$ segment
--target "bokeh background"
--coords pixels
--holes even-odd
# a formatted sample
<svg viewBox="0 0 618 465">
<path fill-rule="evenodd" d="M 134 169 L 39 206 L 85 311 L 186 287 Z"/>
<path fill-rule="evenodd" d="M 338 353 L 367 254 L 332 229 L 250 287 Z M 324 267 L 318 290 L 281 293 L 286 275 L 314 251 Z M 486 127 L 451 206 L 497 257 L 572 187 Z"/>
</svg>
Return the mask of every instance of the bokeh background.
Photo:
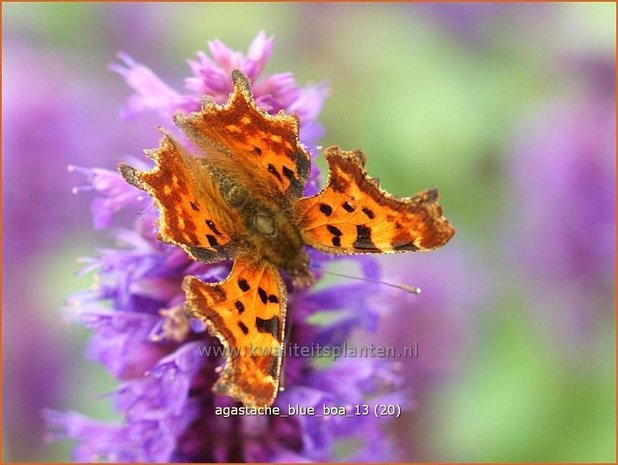
<svg viewBox="0 0 618 465">
<path fill-rule="evenodd" d="M 92 275 L 79 276 L 76 257 L 94 255 L 96 247 L 110 244 L 108 235 L 93 231 L 89 211 L 92 192 L 71 190 L 87 183 L 81 175 L 67 172 L 66 165 L 113 168 L 119 161 L 157 143 L 154 119 L 121 120 L 119 112 L 130 92 L 120 77 L 106 70 L 118 50 L 126 51 L 179 89 L 188 71 L 185 61 L 215 37 L 243 51 L 260 29 L 277 36 L 269 72 L 293 70 L 299 83 L 325 81 L 331 92 L 320 119 L 326 129 L 322 144 L 363 149 L 368 155 L 368 169 L 393 194 L 407 195 L 432 185 L 439 186 L 445 211 L 459 232 L 447 247 L 429 255 L 388 257 L 382 261 L 387 278 L 423 287 L 421 297 L 399 296 L 397 307 L 386 309 L 374 341 L 403 345 L 419 342 L 419 357 L 403 361 L 414 408 L 390 426 L 407 460 L 492 461 L 615 461 L 615 6 L 611 4 L 90 4 L 3 4 L 3 459 L 9 461 L 68 460 L 69 443 L 46 443 L 41 408 L 72 409 L 103 419 L 114 418 L 102 394 L 113 389 L 114 381 L 99 367 L 83 360 L 86 332 L 65 322 L 60 311 L 67 294 L 92 285 Z"/>
</svg>

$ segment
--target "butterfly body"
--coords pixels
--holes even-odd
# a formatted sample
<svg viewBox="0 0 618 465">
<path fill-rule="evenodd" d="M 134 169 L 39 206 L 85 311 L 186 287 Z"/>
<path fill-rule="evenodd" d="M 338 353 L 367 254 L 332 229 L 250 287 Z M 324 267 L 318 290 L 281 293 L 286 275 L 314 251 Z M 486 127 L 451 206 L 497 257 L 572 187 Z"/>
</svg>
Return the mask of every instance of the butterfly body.
<svg viewBox="0 0 618 465">
<path fill-rule="evenodd" d="M 125 164 L 118 168 L 128 183 L 148 192 L 160 213 L 158 221 L 159 236 L 162 241 L 182 247 L 193 259 L 208 263 L 234 259 L 229 276 L 219 283 L 207 283 L 188 275 L 183 284 L 187 299 L 186 307 L 192 315 L 205 321 L 211 334 L 217 337 L 228 351 L 223 371 L 213 389 L 218 393 L 228 395 L 249 406 L 271 405 L 277 395 L 285 335 L 287 288 L 280 271 L 292 277 L 294 287 L 312 282 L 305 245 L 332 254 L 387 253 L 432 250 L 445 244 L 455 232 L 443 215 L 435 189 L 430 189 L 408 198 L 397 198 L 384 191 L 365 171 L 365 155 L 358 150 L 349 152 L 331 146 L 324 151 L 329 167 L 329 177 L 323 190 L 312 197 L 301 197 L 309 175 L 310 157 L 298 139 L 298 119 L 282 112 L 274 116 L 256 106 L 248 78 L 238 70 L 233 70 L 234 92 L 224 107 L 206 100 L 200 112 L 175 116 L 175 122 L 192 143 L 195 153 L 191 153 L 165 132 L 158 149 L 146 152 L 156 163 L 152 171 L 139 171 Z"/>
<path fill-rule="evenodd" d="M 244 167 L 227 163 L 217 163 L 219 157 L 215 156 L 213 160 L 205 160 L 201 161 L 209 171 L 216 186 L 225 202 L 227 209 L 235 211 L 236 215 L 243 223 L 244 234 L 237 238 L 237 250 L 265 260 L 283 270 L 292 277 L 297 277 L 296 282 L 307 284 L 310 280 L 307 256 L 303 249 L 304 244 L 301 233 L 294 220 L 293 208 L 296 201 L 288 199 L 281 195 L 275 202 L 265 189 L 259 189 L 260 179 L 250 178 L 250 173 L 239 176 L 239 171 L 244 171 Z"/>
</svg>

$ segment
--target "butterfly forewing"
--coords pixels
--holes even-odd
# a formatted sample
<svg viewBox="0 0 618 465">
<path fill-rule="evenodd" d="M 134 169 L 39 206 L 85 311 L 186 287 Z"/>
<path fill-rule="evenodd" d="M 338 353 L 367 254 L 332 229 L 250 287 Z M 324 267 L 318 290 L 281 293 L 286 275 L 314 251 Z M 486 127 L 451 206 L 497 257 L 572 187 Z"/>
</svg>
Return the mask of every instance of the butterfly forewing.
<svg viewBox="0 0 618 465">
<path fill-rule="evenodd" d="M 303 238 L 306 244 L 322 251 L 339 254 L 370 253 L 387 253 L 430 250 L 442 246 L 451 238 L 455 231 L 442 215 L 442 209 L 437 201 L 437 191 L 433 189 L 425 191 L 411 198 L 399 199 L 380 189 L 378 183 L 367 175 L 364 166 L 365 158 L 361 151 L 345 152 L 336 147 L 330 147 L 324 152 L 329 168 L 329 178 L 325 188 L 317 195 L 301 199 L 296 205 L 295 216 Z"/>
<path fill-rule="evenodd" d="M 175 118 L 176 123 L 197 146 L 207 154 L 218 153 L 227 156 L 236 162 L 238 169 L 249 170 L 252 179 L 270 186 L 272 190 L 291 198 L 297 198 L 301 196 L 309 174 L 310 166 L 310 157 L 298 141 L 298 121 L 296 117 L 280 113 L 274 116 L 257 107 L 253 98 L 248 78 L 235 69 L 232 74 L 234 83 L 234 92 L 226 105 L 220 106 L 212 102 L 205 102 L 201 111 L 185 117 L 179 114 Z"/>
<path fill-rule="evenodd" d="M 153 199 L 160 214 L 158 222 L 159 237 L 163 241 L 181 246 L 194 258 L 207 262 L 219 261 L 226 258 L 232 258 L 234 254 L 234 240 L 238 219 L 236 213 L 221 208 L 224 203 L 218 190 L 215 186 L 207 169 L 185 152 L 181 146 L 168 135 L 164 135 L 158 149 L 147 152 L 155 163 L 154 169 L 149 171 L 139 171 L 125 164 L 119 166 L 120 172 L 129 183 L 147 192 Z"/>
</svg>

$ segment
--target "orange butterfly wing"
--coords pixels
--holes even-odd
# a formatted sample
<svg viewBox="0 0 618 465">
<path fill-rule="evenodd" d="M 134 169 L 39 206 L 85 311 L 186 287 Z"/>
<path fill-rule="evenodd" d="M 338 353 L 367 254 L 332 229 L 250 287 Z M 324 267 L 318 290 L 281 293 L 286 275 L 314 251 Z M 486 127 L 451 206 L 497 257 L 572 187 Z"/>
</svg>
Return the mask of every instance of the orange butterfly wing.
<svg viewBox="0 0 618 465">
<path fill-rule="evenodd" d="M 162 139 L 158 149 L 145 152 L 155 161 L 155 169 L 143 172 L 123 163 L 119 164 L 119 169 L 125 180 L 136 187 L 145 191 L 152 197 L 160 214 L 158 222 L 159 238 L 164 242 L 181 246 L 190 255 L 195 259 L 210 263 L 235 256 L 234 243 L 236 226 L 240 220 L 234 212 L 223 207 L 224 202 L 212 179 L 205 160 L 198 159 L 187 154 L 179 144 L 166 134 Z"/>
<path fill-rule="evenodd" d="M 177 115 L 174 121 L 206 158 L 193 157 L 168 135 L 164 136 L 158 149 L 147 153 L 156 162 L 153 170 L 143 172 L 122 163 L 118 169 L 129 183 L 145 191 L 152 197 L 159 212 L 159 236 L 162 241 L 180 246 L 195 259 L 208 263 L 236 257 L 229 276 L 219 283 L 205 283 L 192 276 L 187 276 L 183 283 L 188 309 L 193 315 L 205 321 L 211 334 L 219 338 L 227 351 L 224 369 L 213 389 L 218 393 L 228 395 L 248 406 L 264 406 L 272 404 L 277 394 L 283 353 L 287 296 L 285 284 L 276 265 L 265 260 L 264 247 L 247 242 L 249 213 L 233 207 L 236 195 L 249 195 L 259 204 L 282 207 L 284 212 L 292 212 L 289 229 L 299 230 L 305 244 L 326 252 L 340 254 L 401 252 L 433 249 L 444 245 L 455 232 L 443 215 L 435 190 L 428 190 L 410 198 L 398 199 L 383 191 L 364 169 L 365 158 L 361 151 L 345 152 L 333 146 L 326 150 L 325 155 L 329 165 L 329 179 L 323 191 L 312 197 L 299 199 L 309 175 L 310 158 L 298 140 L 298 119 L 281 112 L 273 117 L 257 107 L 253 99 L 248 78 L 237 70 L 233 70 L 234 92 L 225 106 L 206 101 L 201 111 L 187 116 Z"/>
<path fill-rule="evenodd" d="M 364 167 L 365 157 L 361 151 L 345 152 L 336 147 L 329 147 L 324 152 L 329 168 L 329 176 L 326 187 L 317 195 L 301 199 L 295 207 L 295 216 L 305 243 L 321 251 L 338 254 L 377 253 L 389 253 L 430 250 L 444 245 L 456 232 L 442 215 L 442 209 L 437 202 L 438 194 L 436 189 L 424 191 L 410 198 L 399 199 L 380 189 L 378 183 L 367 175 Z"/>
<path fill-rule="evenodd" d="M 247 255 L 240 255 L 236 260 L 228 277 L 221 282 L 210 284 L 191 276 L 186 277 L 183 285 L 187 298 L 187 307 L 192 314 L 206 322 L 210 333 L 219 338 L 227 352 L 225 367 L 213 389 L 216 393 L 230 396 L 248 406 L 257 407 L 271 405 L 277 395 L 282 360 L 286 306 L 286 288 L 277 268 L 270 264 Z"/>
<path fill-rule="evenodd" d="M 265 184 L 272 188 L 273 192 L 294 198 L 301 196 L 310 172 L 310 157 L 300 144 L 298 136 L 298 118 L 281 112 L 274 117 L 258 107 L 253 98 L 249 80 L 241 71 L 233 70 L 234 91 L 226 105 L 220 106 L 211 101 L 205 101 L 200 112 L 192 113 L 186 117 L 180 114 L 176 115 L 175 122 L 192 141 L 207 154 L 217 153 L 225 155 L 235 162 L 236 167 L 249 172 L 254 183 Z"/>
</svg>

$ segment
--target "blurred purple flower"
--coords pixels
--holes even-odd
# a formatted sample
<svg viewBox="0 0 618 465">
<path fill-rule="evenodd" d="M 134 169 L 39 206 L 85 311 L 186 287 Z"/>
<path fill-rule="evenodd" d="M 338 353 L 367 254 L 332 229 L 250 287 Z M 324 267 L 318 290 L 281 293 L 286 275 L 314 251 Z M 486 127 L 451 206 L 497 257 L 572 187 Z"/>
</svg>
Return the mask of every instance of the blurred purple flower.
<svg viewBox="0 0 618 465">
<path fill-rule="evenodd" d="M 417 391 L 454 377 L 459 373 L 460 363 L 467 350 L 471 349 L 471 332 L 474 327 L 474 321 L 479 315 L 480 309 L 488 306 L 490 279 L 471 255 L 457 247 L 458 241 L 454 241 L 448 252 L 443 254 L 438 251 L 430 255 L 416 256 L 413 265 L 403 258 L 395 257 L 389 271 L 388 280 L 395 282 L 405 282 L 421 288 L 420 296 L 400 293 L 390 309 L 392 313 L 383 323 L 380 333 L 397 344 L 399 349 L 410 346 L 418 350 L 417 356 L 401 358 L 399 362 L 403 365 L 407 383 L 412 388 Z"/>
<path fill-rule="evenodd" d="M 80 125 L 87 109 L 81 102 L 76 92 L 72 92 L 66 84 L 68 78 L 54 56 L 36 55 L 24 47 L 10 43 L 4 47 L 5 72 L 3 91 L 3 112 L 7 117 L 3 118 L 3 184 L 4 252 L 9 258 L 36 255 L 35 250 L 53 245 L 71 228 L 88 228 L 87 219 L 70 215 L 63 221 L 58 221 L 58 217 L 49 212 L 64 211 L 77 205 L 86 205 L 86 199 L 80 199 L 73 195 L 67 185 L 71 179 L 66 170 L 67 164 L 75 162 L 90 162 L 93 152 L 88 150 L 86 138 L 80 137 Z M 40 79 L 41 72 L 45 72 L 46 79 Z"/>
<path fill-rule="evenodd" d="M 88 348 L 88 357 L 100 363 L 122 382 L 110 396 L 116 409 L 124 415 L 121 424 L 105 424 L 75 413 L 46 412 L 46 418 L 55 432 L 51 437 L 76 439 L 75 461 L 169 462 L 308 461 L 340 460 L 381 461 L 398 458 L 381 427 L 383 422 L 372 415 L 349 418 L 300 416 L 247 416 L 227 418 L 214 415 L 215 407 L 236 405 L 229 397 L 216 396 L 211 392 L 221 360 L 216 355 L 206 355 L 202 348 L 220 344 L 206 332 L 204 323 L 188 318 L 183 310 L 184 294 L 180 285 L 186 275 L 197 275 L 210 281 L 221 280 L 229 273 L 229 263 L 210 265 L 191 261 L 181 249 L 158 242 L 153 224 L 157 211 L 142 204 L 134 187 L 122 184 L 112 172 L 91 169 L 85 173 L 100 197 L 92 207 L 96 225 L 107 226 L 110 213 L 122 209 L 142 210 L 132 230 L 120 230 L 115 235 L 122 248 L 100 250 L 100 257 L 85 260 L 85 271 L 97 270 L 97 287 L 69 297 L 67 314 L 94 332 Z M 305 357 L 289 356 L 284 361 L 286 390 L 275 401 L 285 413 L 289 404 L 321 408 L 322 404 L 352 408 L 354 403 L 397 403 L 406 408 L 401 378 L 394 365 L 377 359 L 346 358 L 324 363 Z M 306 346 L 318 340 L 324 346 L 339 347 L 357 328 L 376 329 L 379 311 L 389 294 L 369 283 L 289 291 L 290 345 Z M 210 43 L 214 62 L 201 55 L 194 71 L 201 76 L 204 91 L 225 93 L 232 89 L 215 78 L 221 70 L 240 65 L 257 77 L 269 56 L 273 41 L 260 33 L 245 57 L 217 42 Z M 119 69 L 141 94 L 141 104 L 171 114 L 186 102 L 169 91 L 148 70 L 133 63 L 126 69 Z M 306 94 L 293 86 L 279 97 L 280 83 L 262 96 L 272 110 L 297 108 L 316 118 L 319 106 L 305 104 Z M 352 259 L 367 277 L 377 278 L 380 272 L 371 258 Z M 312 258 L 318 269 L 333 260 L 313 252 Z M 323 323 L 319 315 L 325 311 L 337 317 L 334 324 Z M 341 441 L 358 443 L 340 450 Z"/>
<path fill-rule="evenodd" d="M 209 273 L 212 279 L 223 279 L 229 270 L 228 266 L 209 266 L 190 261 L 178 249 L 155 242 L 149 230 L 145 237 L 136 231 L 126 232 L 121 237 L 131 248 L 103 250 L 100 259 L 88 262 L 88 269 L 98 268 L 100 285 L 94 290 L 71 296 L 69 313 L 95 334 L 89 345 L 88 355 L 124 381 L 112 395 L 115 407 L 125 415 L 125 422 L 120 425 L 105 425 L 76 414 L 47 413 L 48 421 L 64 435 L 77 439 L 79 444 L 75 451 L 75 460 L 91 461 L 95 458 L 117 461 L 265 461 L 280 459 L 328 460 L 333 458 L 335 442 L 371 432 L 373 439 L 366 444 L 368 453 L 383 460 L 394 457 L 373 417 L 340 418 L 290 417 L 243 417 L 236 420 L 214 416 L 214 406 L 234 405 L 230 399 L 213 395 L 210 389 L 216 378 L 217 357 L 201 357 L 200 347 L 217 343 L 204 332 L 204 326 L 187 321 L 181 308 L 184 298 L 180 285 L 184 275 Z M 342 359 L 318 369 L 312 360 L 288 356 L 285 367 L 287 388 L 276 401 L 285 411 L 290 403 L 321 408 L 322 404 L 350 406 L 365 401 L 372 403 L 386 401 L 384 395 L 396 395 L 390 401 L 405 405 L 405 399 L 397 394 L 402 380 L 389 365 L 378 360 Z M 351 309 L 341 302 L 353 302 L 358 296 L 379 295 L 380 291 L 370 284 L 326 288 L 321 291 L 297 291 L 290 294 L 291 344 L 306 346 L 315 340 L 326 346 L 339 346 L 356 327 L 375 326 L 372 315 L 377 309 L 368 308 L 355 316 L 356 325 L 332 331 L 329 325 L 310 323 L 309 319 L 323 308 L 315 304 L 327 293 L 338 296 L 339 303 L 333 313 Z M 102 301 L 111 301 L 112 309 L 103 308 Z M 355 458 L 362 459 L 362 450 L 355 450 Z M 152 225 L 152 215 L 142 221 Z M 379 455 L 376 444 L 384 444 Z"/>
<path fill-rule="evenodd" d="M 126 117 L 132 117 L 148 111 L 156 111 L 167 123 L 176 111 L 190 112 L 199 110 L 202 98 L 207 95 L 220 104 L 225 103 L 233 89 L 229 76 L 232 69 L 237 68 L 244 72 L 251 80 L 255 99 L 259 106 L 272 114 L 284 109 L 288 113 L 297 113 L 301 122 L 301 140 L 310 148 L 323 135 L 323 129 L 316 120 L 328 93 L 324 84 L 312 85 L 302 88 L 298 86 L 292 74 L 288 72 L 264 76 L 263 71 L 270 57 L 275 37 L 268 37 L 262 30 L 251 44 L 246 55 L 230 49 L 218 39 L 208 43 L 211 57 L 199 50 L 195 59 L 188 60 L 193 76 L 185 79 L 185 86 L 189 93 L 179 93 L 167 85 L 149 68 L 133 60 L 129 55 L 121 52 L 118 56 L 120 63 L 111 64 L 110 69 L 122 75 L 127 83 L 136 92 L 130 98 L 124 113 Z"/>
<path fill-rule="evenodd" d="M 101 145 L 93 144 L 91 134 L 95 131 L 105 139 L 94 115 L 105 114 L 98 100 L 84 99 L 81 76 L 67 59 L 33 45 L 23 38 L 17 41 L 14 33 L 6 35 L 3 47 L 3 154 L 2 167 L 3 225 L 3 304 L 4 378 L 3 402 L 4 408 L 6 441 L 10 445 L 9 460 L 40 460 L 44 444 L 42 438 L 44 428 L 39 413 L 44 406 L 61 403 L 66 394 L 71 372 L 71 354 L 63 339 L 61 327 L 50 323 L 50 287 L 58 285 L 53 279 L 56 269 L 49 273 L 51 259 L 79 240 L 82 232 L 89 229 L 89 218 L 65 213 L 78 208 L 86 208 L 88 200 L 71 194 L 70 186 L 71 179 L 65 167 L 70 163 L 89 163 L 104 154 L 98 151 Z"/>
<path fill-rule="evenodd" d="M 80 172 L 86 176 L 87 185 L 77 187 L 73 187 L 72 192 L 76 194 L 82 191 L 86 191 L 93 190 L 99 194 L 91 204 L 92 218 L 95 229 L 103 229 L 111 224 L 113 215 L 126 208 L 130 207 L 134 208 L 147 205 L 144 201 L 145 197 L 142 192 L 135 189 L 128 189 L 127 184 L 122 177 L 119 172 L 101 168 L 93 168 L 89 169 L 70 164 L 67 169 L 69 173 Z M 140 159 L 138 166 L 146 165 Z"/>
<path fill-rule="evenodd" d="M 552 9 L 553 5 L 515 3 L 511 4 L 491 3 L 460 3 L 456 2 L 434 3 L 430 3 L 416 4 L 409 6 L 413 11 L 429 15 L 440 25 L 459 40 L 463 45 L 476 46 L 496 42 L 496 31 L 506 30 L 514 24 L 519 25 L 525 24 L 532 32 L 537 28 L 530 26 L 536 22 L 541 22 Z"/>
<path fill-rule="evenodd" d="M 511 154 L 510 169 L 514 198 L 510 236 L 512 240 L 512 249 L 517 251 L 517 261 L 522 267 L 522 275 L 539 303 L 552 301 L 551 308 L 560 308 L 560 312 L 551 312 L 551 326 L 561 337 L 585 334 L 598 320 L 612 316 L 614 305 L 610 303 L 615 292 L 616 188 L 616 143 L 615 96 L 612 88 L 588 87 L 578 93 L 559 101 L 549 103 L 530 118 L 518 134 L 518 138 Z M 592 82 L 605 82 L 606 69 L 602 68 L 602 80 Z"/>
<path fill-rule="evenodd" d="M 377 345 L 386 343 L 393 347 L 396 354 L 393 360 L 396 364 L 414 403 L 409 412 L 404 413 L 395 432 L 395 439 L 407 460 L 417 461 L 429 455 L 426 440 L 431 431 L 423 431 L 431 421 L 426 412 L 415 411 L 416 405 L 425 405 L 437 387 L 460 376 L 467 357 L 474 349 L 472 332 L 482 311 L 490 306 L 491 282 L 477 258 L 461 247 L 461 235 L 450 242 L 448 252 L 439 250 L 429 255 L 419 254 L 411 261 L 406 256 L 388 257 L 389 267 L 385 279 L 390 282 L 407 284 L 420 287 L 421 295 L 406 294 L 394 289 L 389 291 L 390 296 L 381 296 L 383 311 L 388 311 L 388 318 L 383 318 L 378 333 L 368 338 Z M 416 431 L 414 436 L 409 431 Z"/>
</svg>

